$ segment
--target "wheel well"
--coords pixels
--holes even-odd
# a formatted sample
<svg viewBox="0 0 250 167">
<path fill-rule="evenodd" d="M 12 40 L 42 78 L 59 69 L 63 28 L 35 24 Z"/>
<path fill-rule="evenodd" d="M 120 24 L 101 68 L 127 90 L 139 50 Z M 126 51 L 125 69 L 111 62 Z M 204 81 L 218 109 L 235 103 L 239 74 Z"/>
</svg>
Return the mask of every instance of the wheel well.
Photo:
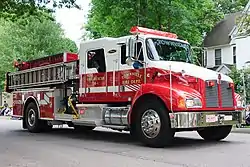
<svg viewBox="0 0 250 167">
<path fill-rule="evenodd" d="M 133 106 L 132 112 L 131 115 L 130 123 L 133 123 L 137 112 L 134 112 L 138 106 L 146 100 L 150 99 L 159 101 L 160 102 L 166 107 L 168 113 L 169 111 L 169 109 L 164 102 L 160 97 L 154 94 L 145 94 L 138 98 Z"/>
<path fill-rule="evenodd" d="M 36 98 L 35 100 L 33 97 L 29 97 L 25 102 L 23 109 L 23 113 L 22 113 L 24 117 L 25 115 L 25 111 L 29 104 L 32 103 L 33 103 L 38 107 L 37 104 Z M 40 108 L 38 108 L 38 109 L 39 109 Z"/>
</svg>

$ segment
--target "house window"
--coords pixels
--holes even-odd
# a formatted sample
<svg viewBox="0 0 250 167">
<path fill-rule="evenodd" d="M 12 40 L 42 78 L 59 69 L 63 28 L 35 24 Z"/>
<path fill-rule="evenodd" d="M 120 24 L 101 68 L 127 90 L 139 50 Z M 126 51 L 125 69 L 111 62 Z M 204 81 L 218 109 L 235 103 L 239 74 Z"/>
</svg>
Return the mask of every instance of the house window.
<svg viewBox="0 0 250 167">
<path fill-rule="evenodd" d="M 126 45 L 122 45 L 121 48 L 121 64 L 126 64 Z"/>
<path fill-rule="evenodd" d="M 233 64 L 236 64 L 236 47 L 234 45 L 233 50 Z"/>
<path fill-rule="evenodd" d="M 105 59 L 104 49 L 97 49 L 95 50 L 91 50 L 87 52 L 88 59 L 87 62 L 87 67 L 90 68 L 96 68 L 98 72 L 106 72 L 106 68 Z"/>
<path fill-rule="evenodd" d="M 221 65 L 221 49 L 215 49 L 215 66 L 217 66 Z"/>
<path fill-rule="evenodd" d="M 208 66 L 207 65 L 207 51 L 205 51 L 204 58 L 204 67 Z"/>
</svg>

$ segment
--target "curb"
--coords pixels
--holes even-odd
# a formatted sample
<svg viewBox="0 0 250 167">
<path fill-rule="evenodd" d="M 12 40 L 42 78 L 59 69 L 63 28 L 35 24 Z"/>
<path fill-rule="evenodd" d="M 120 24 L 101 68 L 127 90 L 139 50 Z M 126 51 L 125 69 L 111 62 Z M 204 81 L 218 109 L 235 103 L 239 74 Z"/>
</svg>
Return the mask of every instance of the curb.
<svg viewBox="0 0 250 167">
<path fill-rule="evenodd" d="M 236 128 L 231 130 L 233 131 L 230 133 L 239 133 L 246 134 L 250 134 L 250 128 Z"/>
<path fill-rule="evenodd" d="M 249 134 L 250 134 L 250 128 L 233 128 L 231 132 L 232 133 Z M 0 116 L 0 120 L 19 120 L 17 119 L 12 119 L 12 117 L 10 116 Z"/>
<path fill-rule="evenodd" d="M 0 116 L 0 120 L 19 120 L 19 119 L 14 117 L 8 116 Z"/>
<path fill-rule="evenodd" d="M 0 116 L 0 121 L 1 119 L 4 120 L 10 120 L 12 118 L 10 117 L 4 116 Z"/>
</svg>

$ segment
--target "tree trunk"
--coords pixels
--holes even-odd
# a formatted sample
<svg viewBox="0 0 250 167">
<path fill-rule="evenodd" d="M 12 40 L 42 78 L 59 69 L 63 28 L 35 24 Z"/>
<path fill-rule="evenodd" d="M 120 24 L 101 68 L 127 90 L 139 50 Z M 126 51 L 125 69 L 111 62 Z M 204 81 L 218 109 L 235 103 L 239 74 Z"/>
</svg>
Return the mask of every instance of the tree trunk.
<svg viewBox="0 0 250 167">
<path fill-rule="evenodd" d="M 140 25 L 144 27 L 148 26 L 147 25 L 147 0 L 140 0 L 139 7 L 139 15 L 140 19 L 139 17 L 140 23 Z"/>
<path fill-rule="evenodd" d="M 0 87 L 0 106 L 2 106 L 2 91 Z"/>
<path fill-rule="evenodd" d="M 167 27 L 169 28 L 167 28 L 170 33 L 171 31 L 171 0 L 168 0 L 169 4 L 168 2 L 168 22 L 167 25 L 168 23 Z"/>
</svg>

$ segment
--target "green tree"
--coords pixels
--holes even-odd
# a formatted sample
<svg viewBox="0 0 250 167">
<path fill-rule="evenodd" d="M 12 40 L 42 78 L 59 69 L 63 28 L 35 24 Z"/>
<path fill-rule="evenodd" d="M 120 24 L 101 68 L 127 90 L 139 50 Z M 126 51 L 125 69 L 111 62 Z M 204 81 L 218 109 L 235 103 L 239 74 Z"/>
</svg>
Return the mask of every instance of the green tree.
<svg viewBox="0 0 250 167">
<path fill-rule="evenodd" d="M 122 0 L 118 1 L 108 0 L 91 0 L 92 7 L 88 16 L 88 21 L 85 27 L 87 31 L 91 33 L 83 36 L 84 40 L 88 35 L 94 38 L 98 38 L 108 36 L 116 37 L 128 35 L 131 27 L 137 25 L 160 30 L 176 33 L 180 39 L 187 40 L 193 47 L 201 47 L 204 32 L 209 32 L 214 25 L 223 17 L 223 13 L 218 11 L 213 0 L 198 0 L 200 1 L 192 0 L 187 1 L 177 0 L 136 0 L 138 1 L 130 0 Z M 196 64 L 201 64 L 201 51 L 197 50 L 193 52 Z"/>
<path fill-rule="evenodd" d="M 0 17 L 5 18 L 7 18 L 13 20 L 19 19 L 19 18 L 24 16 L 25 15 L 40 16 L 38 15 L 50 16 L 45 14 L 47 13 L 50 13 L 54 11 L 56 7 L 57 8 L 66 7 L 70 8 L 74 7 L 80 9 L 80 6 L 75 3 L 76 0 L 1 0 L 0 7 Z M 53 8 L 50 9 L 46 6 L 50 3 L 53 3 Z M 50 19 L 53 19 L 53 17 L 50 17 Z"/>
<path fill-rule="evenodd" d="M 44 19 L 45 20 L 38 19 L 34 16 L 30 16 L 24 19 L 19 19 L 15 22 L 7 21 L 4 19 L 0 19 L 0 55 L 1 59 L 0 74 L 0 80 L 3 86 L 4 78 L 4 74 L 8 71 L 12 71 L 13 69 L 12 64 L 14 59 L 20 58 L 25 61 L 47 55 L 50 55 L 58 53 L 67 51 L 72 52 L 77 52 L 77 47 L 75 43 L 69 39 L 64 37 L 63 31 L 59 24 L 58 24 L 53 21 Z"/>
<path fill-rule="evenodd" d="M 233 67 L 229 75 L 233 80 L 234 81 L 235 89 L 236 92 L 242 94 L 243 92 L 243 88 L 242 90 L 243 86 L 242 77 L 243 70 L 238 70 L 234 67 Z"/>
<path fill-rule="evenodd" d="M 218 10 L 224 13 L 224 14 L 228 14 L 236 12 L 242 11 L 247 4 L 249 0 L 232 0 L 234 1 L 230 0 L 214 0 L 215 4 L 215 5 L 217 9 Z"/>
<path fill-rule="evenodd" d="M 212 0 L 202 0 L 198 1 L 192 0 L 187 1 L 175 0 L 140 0 L 142 1 L 126 0 L 115 1 L 109 0 L 92 0 L 92 7 L 88 17 L 87 30 L 91 32 L 94 38 L 106 36 L 112 36 L 116 37 L 128 34 L 131 27 L 138 24 L 139 19 L 139 26 L 144 26 L 151 28 L 167 31 L 175 32 L 180 38 L 188 40 L 192 45 L 199 46 L 203 40 L 202 35 L 205 32 L 209 31 L 214 24 L 222 18 L 222 13 L 217 11 Z"/>
<path fill-rule="evenodd" d="M 244 69 L 246 70 L 240 69 L 242 70 L 238 70 L 235 68 L 234 67 L 229 75 L 233 80 L 235 85 L 235 91 L 241 95 L 242 96 L 244 96 L 244 89 L 243 78 L 244 76 L 245 85 L 246 95 L 246 99 L 247 103 L 250 103 L 250 68 Z"/>
</svg>

